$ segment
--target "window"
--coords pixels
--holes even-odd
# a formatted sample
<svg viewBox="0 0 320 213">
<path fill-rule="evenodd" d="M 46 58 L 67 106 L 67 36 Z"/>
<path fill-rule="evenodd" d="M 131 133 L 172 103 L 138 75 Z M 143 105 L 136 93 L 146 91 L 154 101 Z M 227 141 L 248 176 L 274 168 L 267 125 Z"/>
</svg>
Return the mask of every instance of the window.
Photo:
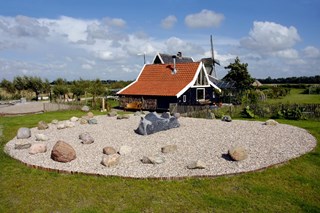
<svg viewBox="0 0 320 213">
<path fill-rule="evenodd" d="M 185 104 L 186 100 L 186 95 L 183 95 L 183 101 Z"/>
<path fill-rule="evenodd" d="M 203 88 L 197 88 L 196 95 L 196 97 L 197 101 L 202 100 L 206 99 L 205 98 L 205 89 Z"/>
</svg>

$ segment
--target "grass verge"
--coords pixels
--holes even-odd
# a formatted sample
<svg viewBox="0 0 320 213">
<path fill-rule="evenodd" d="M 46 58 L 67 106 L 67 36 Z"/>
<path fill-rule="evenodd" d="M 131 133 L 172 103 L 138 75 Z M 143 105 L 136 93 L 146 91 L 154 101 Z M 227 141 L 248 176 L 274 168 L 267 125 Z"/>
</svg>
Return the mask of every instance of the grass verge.
<svg viewBox="0 0 320 213">
<path fill-rule="evenodd" d="M 3 127 L 3 135 L 0 140 L 0 212 L 232 212 L 320 212 L 320 157 L 319 146 L 313 151 L 299 158 L 290 161 L 283 165 L 256 172 L 238 175 L 213 178 L 205 178 L 201 179 L 195 178 L 168 181 L 141 179 L 143 180 L 126 179 L 118 177 L 100 177 L 84 175 L 71 175 L 45 171 L 29 168 L 6 155 L 3 151 L 4 144 L 15 136 L 18 127 L 33 127 L 41 120 L 49 122 L 53 119 L 63 120 L 75 116 L 80 116 L 84 113 L 77 111 L 67 111 L 15 117 L 0 117 L 0 123 Z M 320 126 L 318 121 L 295 121 L 279 120 L 279 122 L 297 126 L 306 129 L 320 141 Z"/>
</svg>

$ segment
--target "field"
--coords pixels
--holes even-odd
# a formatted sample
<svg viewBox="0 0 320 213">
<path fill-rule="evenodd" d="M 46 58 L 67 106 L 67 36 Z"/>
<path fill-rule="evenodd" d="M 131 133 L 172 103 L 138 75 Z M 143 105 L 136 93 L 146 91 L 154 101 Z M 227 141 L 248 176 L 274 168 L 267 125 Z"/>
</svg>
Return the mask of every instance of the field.
<svg viewBox="0 0 320 213">
<path fill-rule="evenodd" d="M 301 93 L 305 90 L 303 89 L 295 89 L 295 88 L 290 90 L 290 94 L 289 94 L 282 98 L 274 99 L 269 99 L 265 102 L 272 104 L 276 103 L 291 104 L 295 103 L 296 104 L 320 104 L 320 95 L 318 94 L 303 94 Z"/>
<path fill-rule="evenodd" d="M 273 167 L 258 172 L 212 178 L 191 178 L 180 180 L 127 179 L 118 177 L 104 177 L 81 175 L 62 174 L 29 168 L 7 156 L 3 151 L 4 144 L 14 137 L 19 127 L 34 127 L 40 119 L 49 122 L 54 119 L 68 119 L 73 116 L 80 116 L 84 114 L 79 111 L 67 111 L 15 117 L 0 117 L 0 124 L 3 128 L 3 135 L 0 140 L 0 212 L 320 212 L 320 153 L 319 146 L 313 151 L 297 159 L 292 160 L 283 165 Z M 297 126 L 306 129 L 320 141 L 320 126 L 318 121 L 297 121 L 279 120 L 279 122 Z"/>
</svg>

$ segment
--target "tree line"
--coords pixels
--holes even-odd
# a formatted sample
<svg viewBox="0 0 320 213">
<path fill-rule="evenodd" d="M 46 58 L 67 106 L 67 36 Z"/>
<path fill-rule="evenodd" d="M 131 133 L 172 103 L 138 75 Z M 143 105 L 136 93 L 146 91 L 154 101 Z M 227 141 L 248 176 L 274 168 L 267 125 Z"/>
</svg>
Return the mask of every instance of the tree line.
<svg viewBox="0 0 320 213">
<path fill-rule="evenodd" d="M 278 78 L 271 78 L 270 76 L 265 79 L 257 79 L 263 84 L 320 84 L 320 75 L 318 75 L 314 76 L 307 77 L 307 76 L 296 77 Z"/>
</svg>

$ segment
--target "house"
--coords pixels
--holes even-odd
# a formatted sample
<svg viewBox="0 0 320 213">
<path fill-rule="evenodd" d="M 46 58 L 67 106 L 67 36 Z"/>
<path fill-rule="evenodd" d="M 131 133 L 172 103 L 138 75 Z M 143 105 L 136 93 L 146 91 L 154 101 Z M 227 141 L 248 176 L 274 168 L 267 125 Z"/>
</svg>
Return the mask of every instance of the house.
<svg viewBox="0 0 320 213">
<path fill-rule="evenodd" d="M 117 93 L 119 97 L 121 107 L 135 109 L 158 110 L 168 110 L 170 103 L 175 103 L 183 105 L 190 105 L 209 104 L 215 102 L 215 92 L 221 90 L 210 80 L 203 62 L 184 61 L 178 56 L 171 56 L 170 63 L 165 63 L 167 59 L 160 54 L 157 54 L 152 64 L 145 64 L 138 76 L 136 80 L 121 90 Z"/>
<path fill-rule="evenodd" d="M 172 55 L 168 54 L 161 53 L 157 53 L 153 60 L 153 64 L 168 64 L 173 63 Z M 185 63 L 194 62 L 193 58 L 189 57 L 182 56 L 182 52 L 178 52 L 176 56 L 176 63 Z"/>
</svg>

